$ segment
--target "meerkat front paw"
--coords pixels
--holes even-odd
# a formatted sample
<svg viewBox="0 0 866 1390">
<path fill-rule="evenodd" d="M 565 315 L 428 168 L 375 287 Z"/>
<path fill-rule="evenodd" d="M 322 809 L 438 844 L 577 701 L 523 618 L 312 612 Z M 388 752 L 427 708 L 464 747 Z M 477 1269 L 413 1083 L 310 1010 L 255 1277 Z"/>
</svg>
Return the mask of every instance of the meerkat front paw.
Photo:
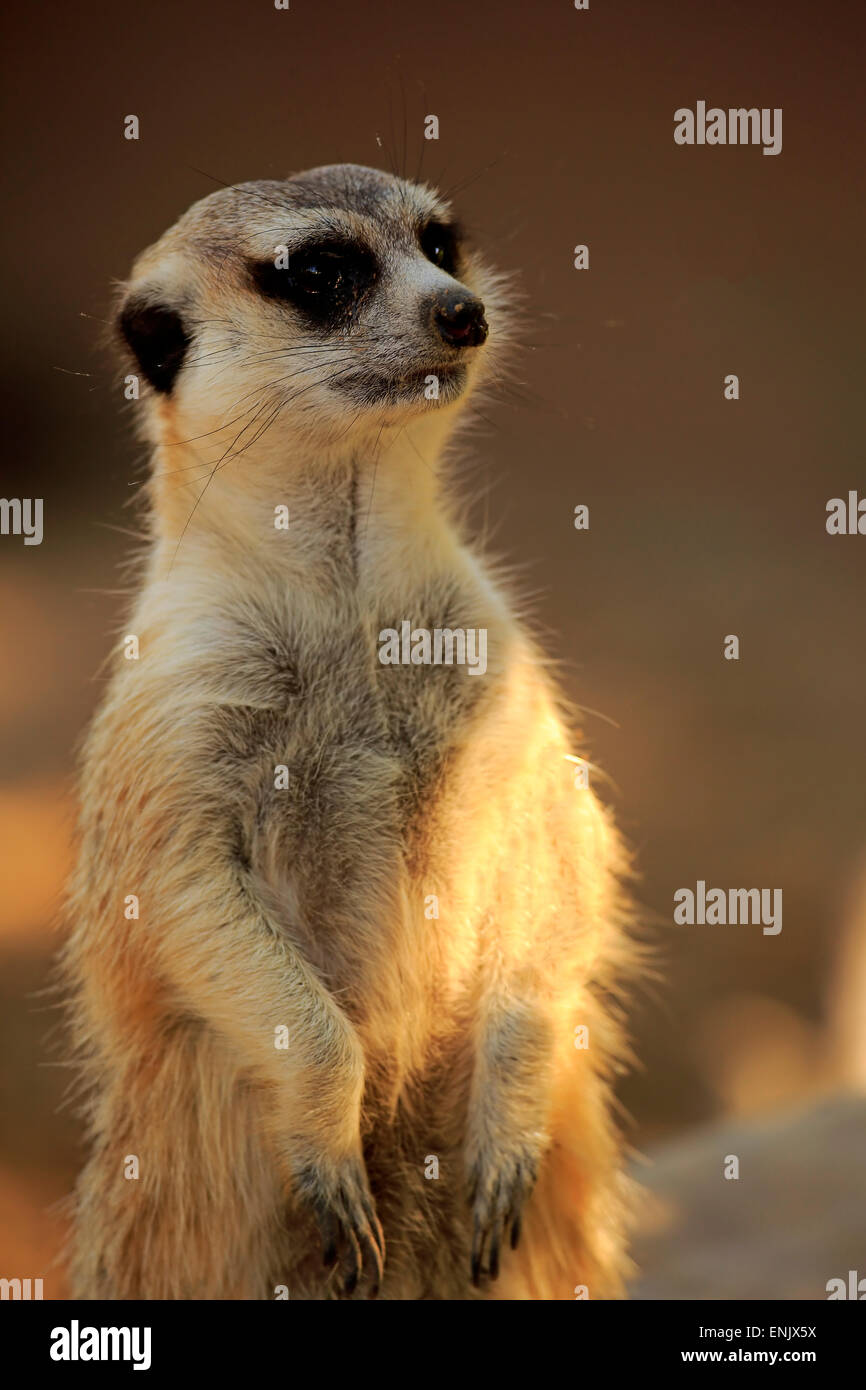
<svg viewBox="0 0 866 1390">
<path fill-rule="evenodd" d="M 359 1155 L 338 1161 L 307 1161 L 297 1171 L 295 1181 L 298 1194 L 314 1213 L 321 1234 L 325 1267 L 338 1270 L 337 1293 L 339 1297 L 351 1297 L 362 1282 L 367 1286 L 369 1298 L 377 1297 L 383 1276 L 385 1253 L 385 1240 L 370 1191 L 363 1160 Z"/>
<path fill-rule="evenodd" d="M 504 1241 L 510 1238 L 511 1249 L 515 1249 L 519 1241 L 523 1208 L 531 1194 L 537 1179 L 543 1146 L 539 1143 L 518 1141 L 513 1147 L 496 1149 L 492 1147 L 471 1161 L 468 1170 L 469 1199 L 472 1211 L 472 1241 L 470 1271 L 473 1285 L 479 1288 L 484 1272 L 492 1281 L 498 1277 L 501 1249 Z M 482 1267 L 486 1250 L 488 1261 L 486 1272 Z"/>
</svg>

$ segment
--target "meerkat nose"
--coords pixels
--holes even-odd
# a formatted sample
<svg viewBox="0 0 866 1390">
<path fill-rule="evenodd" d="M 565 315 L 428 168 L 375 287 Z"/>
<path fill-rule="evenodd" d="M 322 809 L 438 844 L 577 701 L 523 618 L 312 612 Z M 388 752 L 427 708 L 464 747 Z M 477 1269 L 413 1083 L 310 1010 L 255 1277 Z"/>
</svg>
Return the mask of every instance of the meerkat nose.
<svg viewBox="0 0 866 1390">
<path fill-rule="evenodd" d="M 457 290 L 443 296 L 437 296 L 433 308 L 433 322 L 443 341 L 454 347 L 475 346 L 483 344 L 488 335 L 488 326 L 485 318 L 483 301 L 465 291 Z"/>
</svg>

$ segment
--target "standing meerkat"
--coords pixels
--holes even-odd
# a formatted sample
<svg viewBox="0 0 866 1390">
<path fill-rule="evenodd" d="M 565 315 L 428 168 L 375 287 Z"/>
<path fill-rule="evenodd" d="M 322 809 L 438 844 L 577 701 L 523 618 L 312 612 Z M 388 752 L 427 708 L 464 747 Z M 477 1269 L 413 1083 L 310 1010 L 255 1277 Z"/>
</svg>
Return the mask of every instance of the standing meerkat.
<svg viewBox="0 0 866 1390">
<path fill-rule="evenodd" d="M 624 854 L 607 810 L 575 779 L 569 731 L 544 662 L 489 568 L 460 535 L 444 487 L 441 457 L 469 392 L 494 362 L 509 314 L 507 284 L 468 250 L 447 205 L 430 189 L 356 165 L 223 189 L 195 204 L 136 264 L 119 306 L 118 327 L 143 385 L 143 427 L 153 447 L 149 540 L 141 585 L 84 758 L 79 854 L 64 961 L 86 1096 L 90 1154 L 77 1186 L 70 1266 L 73 1297 L 127 1299 L 326 1297 L 571 1299 L 620 1296 L 625 1270 L 621 1144 L 612 1115 L 614 1078 L 626 1053 L 617 991 L 633 964 Z"/>
</svg>

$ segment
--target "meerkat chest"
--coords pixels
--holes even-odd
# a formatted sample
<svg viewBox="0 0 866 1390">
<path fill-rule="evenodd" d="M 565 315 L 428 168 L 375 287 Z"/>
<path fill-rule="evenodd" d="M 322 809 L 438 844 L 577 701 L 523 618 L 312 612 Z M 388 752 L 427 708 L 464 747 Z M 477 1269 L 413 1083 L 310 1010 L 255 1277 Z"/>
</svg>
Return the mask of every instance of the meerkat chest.
<svg viewBox="0 0 866 1390">
<path fill-rule="evenodd" d="M 300 596 L 261 607 L 238 622 L 224 666 L 226 697 L 214 726 L 222 757 L 247 804 L 269 807 L 294 845 L 367 845 L 372 838 L 403 844 L 434 797 L 455 746 L 470 738 L 497 685 L 497 633 L 485 618 L 481 596 L 469 585 L 446 581 L 408 591 L 404 600 L 363 603 L 356 595 L 325 603 Z"/>
<path fill-rule="evenodd" d="M 494 679 L 488 671 L 489 626 L 480 613 L 476 594 L 454 583 L 410 591 L 397 604 L 385 602 L 344 606 L 331 624 L 325 623 L 316 639 L 298 650 L 299 688 L 310 691 L 307 714 L 322 721 L 320 735 L 324 745 L 345 741 L 360 754 L 377 754 L 390 762 L 403 803 L 417 803 L 436 780 L 453 744 L 466 736 Z M 328 695 L 317 707 L 316 692 Z"/>
<path fill-rule="evenodd" d="M 483 627 L 477 597 L 454 585 L 407 595 L 405 605 L 364 604 L 346 599 L 326 605 L 299 599 L 252 613 L 238 623 L 221 663 L 222 698 L 207 714 L 218 796 L 231 808 L 239 857 L 267 882 L 277 900 L 291 905 L 286 928 L 300 934 L 309 957 L 334 970 L 330 944 L 338 937 L 348 952 L 359 913 L 372 913 L 385 950 L 391 937 L 384 923 L 395 920 L 395 885 L 421 874 L 432 845 L 430 828 L 455 748 L 471 739 L 495 688 L 496 673 L 491 668 L 492 634 L 469 636 L 466 629 Z M 368 966 L 346 957 L 347 980 Z M 481 673 L 480 652 L 486 651 L 486 669 Z"/>
</svg>

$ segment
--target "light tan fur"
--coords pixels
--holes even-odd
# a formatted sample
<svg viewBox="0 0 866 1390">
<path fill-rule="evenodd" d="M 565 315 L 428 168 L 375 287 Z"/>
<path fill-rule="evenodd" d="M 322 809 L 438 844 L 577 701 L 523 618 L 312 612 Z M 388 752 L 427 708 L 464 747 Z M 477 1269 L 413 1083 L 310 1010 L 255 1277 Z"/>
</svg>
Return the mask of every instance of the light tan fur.
<svg viewBox="0 0 866 1390">
<path fill-rule="evenodd" d="M 140 592 L 122 634 L 139 638 L 139 660 L 117 655 L 109 690 L 87 741 L 81 790 L 81 841 L 64 962 L 86 1089 L 90 1155 L 78 1184 L 71 1270 L 75 1297 L 271 1299 L 282 1285 L 293 1299 L 379 1291 L 381 1297 L 571 1299 L 582 1284 L 593 1298 L 621 1296 L 625 1271 L 623 1183 L 611 1083 L 626 1054 L 617 997 L 638 956 L 627 936 L 626 858 L 608 813 L 590 790 L 574 786 L 573 743 L 546 665 L 489 566 L 462 537 L 447 496 L 442 455 L 476 377 L 494 371 L 508 319 L 508 287 L 474 256 L 463 256 L 459 280 L 485 301 L 490 342 L 460 351 L 472 364 L 455 399 L 344 400 L 334 374 L 373 360 L 383 375 L 437 368 L 419 305 L 454 280 L 416 249 L 417 221 L 449 212 L 430 190 L 353 166 L 336 166 L 281 183 L 246 184 L 205 198 L 139 260 L 122 297 L 175 306 L 192 341 L 171 391 L 145 390 L 144 427 L 153 447 L 151 534 Z M 323 225 L 373 246 L 383 272 L 352 323 L 329 338 L 309 334 L 292 309 L 257 297 L 244 277 L 242 256 L 264 256 Z M 380 664 L 377 635 L 406 618 L 416 627 L 487 628 L 489 669 Z M 499 1233 L 503 1244 L 499 1277 L 469 1278 L 473 1237 L 485 1239 L 485 1264 Z M 524 1203 L 518 1248 L 506 1250 L 509 1222 Z M 338 1266 L 323 1267 L 322 1242 L 335 1237 Z M 274 528 L 276 506 L 289 506 L 289 531 Z M 573 1045 L 579 1025 L 589 1027 L 589 1049 Z M 139 1158 L 139 1178 L 124 1176 L 128 1154 Z M 274 787 L 278 765 L 289 768 L 289 788 Z M 138 896 L 140 917 L 125 916 L 127 895 Z M 286 1027 L 289 1047 L 275 1047 L 275 1030 Z"/>
</svg>

